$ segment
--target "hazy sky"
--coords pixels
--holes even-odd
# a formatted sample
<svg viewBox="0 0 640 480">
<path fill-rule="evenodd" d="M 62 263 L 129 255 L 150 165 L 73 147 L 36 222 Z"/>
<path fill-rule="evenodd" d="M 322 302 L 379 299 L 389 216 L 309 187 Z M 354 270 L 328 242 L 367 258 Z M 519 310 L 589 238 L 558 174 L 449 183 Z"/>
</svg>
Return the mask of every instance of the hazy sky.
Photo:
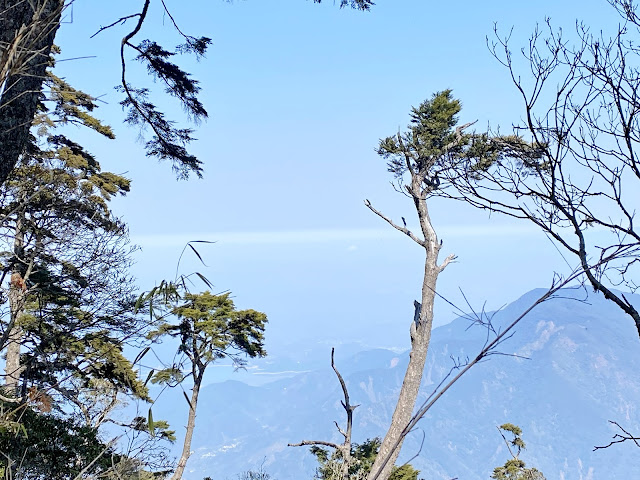
<svg viewBox="0 0 640 480">
<path fill-rule="evenodd" d="M 113 88 L 119 81 L 119 41 L 133 26 L 116 27 L 90 39 L 98 27 L 139 10 L 143 0 L 102 1 L 77 0 L 57 39 L 63 58 L 96 57 L 59 63 L 58 74 L 106 102 L 97 113 L 114 127 L 119 139 L 113 142 L 79 133 L 106 170 L 124 173 L 133 180 L 132 194 L 114 203 L 114 209 L 128 221 L 133 241 L 141 246 L 135 273 L 143 290 L 174 274 L 179 255 L 187 240 L 210 240 L 218 243 L 200 248 L 209 268 L 199 266 L 188 255 L 181 271 L 201 270 L 221 290 L 231 290 L 239 307 L 260 309 L 269 315 L 267 349 L 276 354 L 292 346 L 359 342 L 371 346 L 407 347 L 413 300 L 419 298 L 423 257 L 421 249 L 367 210 L 362 202 L 365 198 L 393 218 L 406 217 L 410 226 L 417 224 L 411 201 L 392 190 L 384 161 L 373 152 L 379 139 L 407 126 L 409 107 L 448 87 L 463 101 L 462 122 L 478 120 L 477 129 L 501 126 L 503 132 L 522 117 L 522 107 L 506 70 L 490 55 L 485 38 L 492 37 L 494 21 L 504 35 L 513 27 L 512 44 L 516 51 L 525 44 L 536 23 L 551 15 L 554 24 L 572 30 L 577 16 L 596 26 L 601 19 L 618 22 L 605 0 L 514 2 L 455 2 L 380 0 L 369 14 L 340 8 L 327 1 L 320 5 L 305 0 L 167 1 L 182 29 L 191 34 L 209 36 L 214 40 L 206 59 L 198 63 L 180 60 L 201 81 L 203 101 L 210 114 L 209 121 L 198 127 L 193 151 L 205 162 L 205 179 L 177 182 L 169 166 L 144 157 L 137 130 L 122 126 L 118 95 Z M 431 203 L 434 224 L 444 242 L 443 257 L 452 252 L 460 258 L 440 276 L 439 293 L 464 307 L 460 288 L 476 308 L 497 308 L 536 287 L 548 286 L 554 270 L 568 271 L 549 240 L 526 223 L 514 223 L 449 201 Z M 151 20 L 136 39 L 151 37 L 172 46 L 181 42 L 156 6 Z M 130 65 L 131 81 L 161 91 L 137 67 Z M 159 95 L 158 102 L 177 120 L 185 119 L 179 107 Z M 441 301 L 437 306 L 437 324 L 452 320 L 452 308 Z"/>
</svg>

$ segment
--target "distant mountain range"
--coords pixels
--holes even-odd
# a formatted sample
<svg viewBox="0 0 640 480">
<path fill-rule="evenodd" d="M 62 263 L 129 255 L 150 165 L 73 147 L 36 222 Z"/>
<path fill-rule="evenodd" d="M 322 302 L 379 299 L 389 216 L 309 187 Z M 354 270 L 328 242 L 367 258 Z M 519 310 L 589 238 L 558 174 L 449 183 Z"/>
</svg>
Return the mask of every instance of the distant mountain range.
<svg viewBox="0 0 640 480">
<path fill-rule="evenodd" d="M 519 356 L 496 355 L 476 366 L 440 399 L 404 444 L 401 458 L 421 471 L 420 477 L 429 480 L 488 480 L 494 467 L 503 464 L 509 455 L 496 427 L 509 421 L 522 427 L 527 449 L 520 457 L 543 472 L 549 480 L 587 480 L 640 478 L 640 448 L 628 443 L 593 452 L 594 445 L 606 445 L 617 431 L 608 421 L 613 420 L 640 436 L 640 340 L 631 319 L 600 296 L 570 289 L 537 308 L 518 325 L 515 335 L 501 346 L 500 352 Z M 326 366 L 305 368 L 304 362 L 276 361 L 272 373 L 295 369 L 307 371 L 271 382 L 250 385 L 235 380 L 208 385 L 201 393 L 192 455 L 185 476 L 186 480 L 200 480 L 206 476 L 217 479 L 235 479 L 238 473 L 261 466 L 277 480 L 311 479 L 317 462 L 307 449 L 287 447 L 287 443 L 314 439 L 342 441 L 332 422 L 345 423 L 341 389 L 329 365 L 330 349 L 326 349 Z M 408 359 L 408 352 L 400 354 L 385 349 L 345 353 L 345 345 L 337 350 L 336 364 L 348 383 L 352 403 L 361 405 L 354 413 L 354 441 L 359 442 L 372 437 L 384 435 L 392 413 Z M 462 318 L 434 330 L 419 403 L 423 401 L 453 365 L 452 360 L 476 356 L 486 339 L 487 331 Z M 164 400 L 154 407 L 154 416 L 169 420 L 173 427 L 185 424 L 186 404 L 180 392 L 172 401 Z M 531 304 L 544 290 L 531 291 L 493 316 L 494 326 L 503 327 Z M 629 295 L 630 300 L 640 304 L 640 296 Z"/>
</svg>

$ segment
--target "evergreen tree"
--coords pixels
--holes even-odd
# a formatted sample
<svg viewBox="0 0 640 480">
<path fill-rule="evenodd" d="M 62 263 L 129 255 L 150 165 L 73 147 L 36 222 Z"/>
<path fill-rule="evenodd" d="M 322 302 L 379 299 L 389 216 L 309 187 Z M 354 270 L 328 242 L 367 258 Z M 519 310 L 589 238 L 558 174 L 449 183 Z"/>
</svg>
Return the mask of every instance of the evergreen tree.
<svg viewBox="0 0 640 480">
<path fill-rule="evenodd" d="M 114 18 L 97 20 L 95 27 L 99 33 L 130 22 L 125 34 L 115 45 L 120 51 L 122 69 L 117 77 L 125 98 L 122 103 L 127 113 L 125 122 L 145 127 L 153 133 L 146 143 L 147 155 L 171 162 L 174 169 L 181 178 L 193 173 L 200 176 L 202 171 L 201 161 L 187 151 L 193 132 L 190 128 L 176 128 L 175 121 L 166 119 L 164 112 L 157 109 L 150 97 L 150 88 L 132 86 L 127 79 L 128 52 L 134 52 L 135 60 L 143 64 L 150 76 L 164 85 L 166 94 L 178 100 L 192 121 L 197 122 L 206 118 L 207 113 L 197 96 L 200 89 L 197 81 L 175 63 L 170 62 L 168 58 L 187 53 L 202 56 L 212 40 L 206 37 L 195 37 L 185 34 L 174 21 L 174 17 L 164 1 L 142 0 L 136 3 L 138 10 L 133 14 L 129 11 L 114 14 Z M 62 0 L 0 0 L 0 184 L 6 181 L 27 145 L 30 126 L 37 110 L 38 97 L 45 77 L 46 60 L 54 47 L 54 40 L 65 10 L 73 3 Z M 171 19 L 177 33 L 185 40 L 174 49 L 167 49 L 153 39 L 135 40 L 150 16 L 149 10 L 156 7 Z M 366 11 L 373 5 L 372 0 L 340 0 L 340 6 Z"/>
<path fill-rule="evenodd" d="M 5 414 L 5 422 L 12 421 L 21 427 L 14 430 L 0 429 L 0 474 L 2 479 L 18 478 L 25 480 L 73 480 L 84 470 L 87 475 L 107 474 L 112 465 L 120 462 L 121 456 L 116 453 L 113 445 L 106 444 L 101 440 L 97 430 L 85 425 L 72 418 L 66 419 L 51 415 L 46 411 L 50 409 L 46 397 L 40 398 L 32 397 L 31 405 L 23 404 L 17 408 L 13 404 L 0 402 L 0 408 Z"/>
<path fill-rule="evenodd" d="M 410 423 L 418 420 L 412 417 L 429 347 L 434 316 L 434 303 L 437 290 L 436 284 L 439 276 L 456 257 L 452 253 L 440 262 L 439 256 L 443 243 L 437 234 L 430 216 L 428 199 L 450 188 L 450 183 L 445 174 L 454 166 L 472 157 L 480 165 L 501 156 L 510 156 L 518 149 L 526 151 L 531 147 L 515 137 L 503 142 L 508 145 L 490 143 L 488 136 L 465 132 L 473 123 L 457 126 L 461 103 L 453 97 L 451 90 L 445 90 L 435 94 L 410 111 L 411 120 L 406 131 L 380 140 L 377 153 L 387 161 L 388 171 L 394 175 L 396 190 L 410 198 L 418 218 L 419 231 L 415 232 L 407 228 L 406 221 L 401 226 L 372 206 L 368 199 L 364 204 L 374 213 L 422 247 L 424 254 L 424 271 L 420 301 L 414 301 L 414 318 L 408 322 L 411 350 L 410 359 L 389 428 L 384 438 L 370 475 L 371 479 L 387 480 L 398 456 L 404 439 L 411 428 Z"/>
<path fill-rule="evenodd" d="M 64 125 L 81 125 L 113 139 L 113 132 L 91 115 L 96 106 L 93 98 L 75 89 L 53 74 L 47 76 L 48 96 L 42 95 L 28 148 L 6 182 L 0 188 L 0 245 L 3 270 L 1 281 L 4 302 L 10 307 L 1 320 L 0 350 L 5 353 L 5 395 L 0 418 L 0 463 L 8 478 L 73 478 L 81 470 L 101 472 L 103 477 L 126 478 L 125 472 L 143 472 L 148 459 L 132 458 L 116 453 L 115 446 L 102 442 L 99 429 L 118 405 L 123 393 L 147 399 L 147 390 L 122 352 L 126 342 L 142 342 L 146 323 L 134 314 L 135 300 L 133 283 L 128 273 L 133 249 L 128 242 L 126 225 L 112 214 L 108 207 L 109 199 L 129 191 L 129 181 L 124 177 L 103 171 L 94 157 L 65 134 Z M 135 419 L 127 428 L 133 437 L 150 436 L 146 419 Z M 165 424 L 156 421 L 157 440 L 173 438 Z M 157 467 L 168 466 L 161 456 L 151 460 Z M 143 438 L 136 447 L 147 446 L 150 440 Z M 55 445 L 47 446 L 52 434 L 57 439 Z"/>
<path fill-rule="evenodd" d="M 64 418 L 51 412 L 51 405 L 46 395 L 34 392 L 28 403 L 24 403 L 17 407 L 12 403 L 0 402 L 0 408 L 4 421 L 0 429 L 0 477 L 4 480 L 18 479 L 27 480 L 74 480 L 78 478 L 100 478 L 112 480 L 148 480 L 164 478 L 169 471 L 168 469 L 152 471 L 147 466 L 147 460 L 130 456 L 119 452 L 118 438 L 107 442 L 98 429 L 88 424 L 81 419 L 72 417 Z M 148 436 L 146 420 L 139 419 L 136 431 Z M 157 427 L 164 427 L 163 422 L 157 422 Z M 164 430 L 161 435 L 168 434 Z"/>
<path fill-rule="evenodd" d="M 360 444 L 353 443 L 351 450 L 351 455 L 349 459 L 348 480 L 356 480 L 365 479 L 370 472 L 380 448 L 381 442 L 379 438 L 372 438 Z M 337 449 L 331 454 L 327 449 L 316 446 L 311 446 L 311 453 L 318 459 L 319 465 L 316 471 L 315 478 L 319 480 L 341 480 L 342 464 L 344 460 Z M 417 480 L 419 471 L 415 469 L 408 463 L 399 467 L 395 465 L 390 476 L 390 480 Z"/>
<path fill-rule="evenodd" d="M 102 171 L 96 159 L 80 145 L 58 131 L 59 127 L 69 124 L 80 124 L 112 139 L 112 131 L 90 114 L 96 105 L 91 97 L 74 89 L 51 73 L 47 79 L 51 96 L 42 99 L 34 126 L 37 130 L 20 162 L 0 191 L 1 239 L 4 262 L 4 287 L 10 306 L 8 318 L 4 318 L 0 349 L 6 351 L 5 384 L 8 391 L 20 397 L 32 386 L 40 388 L 52 387 L 68 400 L 74 398 L 68 382 L 61 381 L 65 377 L 76 380 L 87 386 L 92 378 L 109 379 L 123 390 L 145 397 L 146 391 L 122 352 L 124 342 L 139 331 L 139 321 L 132 315 L 134 286 L 128 274 L 131 259 L 126 226 L 109 211 L 108 202 L 114 195 L 125 194 L 129 189 L 129 181 L 121 176 Z"/>
<path fill-rule="evenodd" d="M 170 284 L 169 288 L 154 289 L 146 296 L 152 315 L 157 318 L 156 326 L 149 334 L 150 339 L 157 341 L 166 336 L 174 337 L 180 341 L 178 351 L 181 357 L 175 364 L 154 374 L 151 382 L 175 385 L 189 376 L 193 383 L 191 395 L 188 399 L 189 411 L 183 451 L 171 480 L 181 479 L 191 452 L 191 442 L 195 426 L 196 412 L 199 394 L 206 368 L 218 359 L 229 358 L 237 365 L 242 365 L 245 357 L 262 357 L 266 355 L 263 345 L 265 327 L 267 320 L 266 314 L 252 310 L 237 310 L 228 292 L 217 296 L 208 292 L 196 294 L 187 293 Z M 155 297 L 164 298 L 166 310 L 160 315 L 152 304 Z"/>
<path fill-rule="evenodd" d="M 511 459 L 507 460 L 503 466 L 496 467 L 491 477 L 496 480 L 545 480 L 544 476 L 541 472 L 534 468 L 526 468 L 525 462 L 519 458 L 520 453 L 527 447 L 521 437 L 522 431 L 518 426 L 508 423 L 499 426 L 499 430 L 511 455 Z M 512 436 L 511 440 L 507 440 L 503 432 L 508 432 Z"/>
</svg>

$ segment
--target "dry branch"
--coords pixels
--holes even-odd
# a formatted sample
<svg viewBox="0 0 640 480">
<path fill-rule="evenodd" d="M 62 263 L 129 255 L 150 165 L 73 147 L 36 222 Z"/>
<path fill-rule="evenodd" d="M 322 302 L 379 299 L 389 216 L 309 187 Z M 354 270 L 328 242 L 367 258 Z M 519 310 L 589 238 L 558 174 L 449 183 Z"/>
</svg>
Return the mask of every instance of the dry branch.
<svg viewBox="0 0 640 480">
<path fill-rule="evenodd" d="M 347 415 L 347 421 L 346 430 L 342 430 L 336 422 L 334 422 L 339 432 L 344 438 L 343 444 L 337 444 L 333 442 L 318 440 L 304 440 L 298 443 L 287 445 L 291 447 L 308 446 L 326 446 L 332 448 L 339 453 L 342 459 L 340 467 L 340 478 L 344 480 L 348 480 L 349 476 L 349 470 L 352 460 L 351 453 L 352 443 L 351 438 L 352 434 L 353 412 L 359 405 L 351 405 L 346 384 L 342 376 L 335 365 L 334 358 L 334 348 L 331 349 L 331 365 L 339 381 L 345 399 L 341 403 Z"/>
</svg>

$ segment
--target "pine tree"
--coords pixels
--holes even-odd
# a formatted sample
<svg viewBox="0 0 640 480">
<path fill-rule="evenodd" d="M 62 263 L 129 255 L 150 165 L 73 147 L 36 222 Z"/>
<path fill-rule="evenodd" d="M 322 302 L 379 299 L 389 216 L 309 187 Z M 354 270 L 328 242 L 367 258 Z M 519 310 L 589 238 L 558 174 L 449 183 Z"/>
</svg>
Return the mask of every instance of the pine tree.
<svg viewBox="0 0 640 480">
<path fill-rule="evenodd" d="M 439 92 L 412 109 L 410 115 L 411 121 L 406 131 L 380 140 L 377 153 L 387 161 L 388 171 L 394 175 L 396 190 L 406 195 L 412 202 L 419 221 L 419 232 L 410 231 L 403 219 L 403 225 L 398 224 L 374 207 L 367 199 L 364 204 L 374 213 L 422 247 L 424 251 L 424 272 L 419 301 L 414 301 L 414 318 L 409 322 L 409 334 L 411 342 L 410 358 L 390 426 L 381 444 L 379 454 L 369 476 L 371 480 L 387 480 L 400 451 L 404 438 L 425 411 L 414 417 L 413 412 L 421 381 L 431 338 L 431 333 L 434 317 L 434 305 L 438 277 L 457 256 L 451 254 L 440 262 L 439 256 L 443 243 L 438 236 L 431 219 L 428 202 L 430 198 L 441 195 L 452 187 L 452 179 L 448 173 L 458 165 L 472 159 L 476 165 L 484 165 L 502 158 L 516 157 L 536 161 L 537 150 L 517 137 L 501 137 L 499 142 L 487 134 L 466 133 L 473 122 L 458 126 L 458 115 L 462 107 L 461 102 L 453 97 L 451 89 Z"/>
<path fill-rule="evenodd" d="M 199 393 L 207 367 L 218 359 L 229 358 L 238 366 L 244 365 L 244 357 L 262 357 L 266 355 L 263 344 L 265 327 L 267 320 L 266 314 L 252 310 L 236 310 L 229 293 L 214 295 L 207 291 L 199 294 L 192 294 L 172 284 L 165 288 L 154 289 L 145 298 L 153 316 L 157 317 L 157 325 L 148 335 L 151 340 L 158 341 L 167 336 L 176 338 L 180 341 L 178 352 L 183 357 L 173 365 L 154 373 L 151 382 L 175 385 L 190 377 L 193 384 L 191 395 L 188 399 L 189 411 L 183 451 L 171 480 L 179 480 L 182 476 L 191 452 L 191 442 L 194 430 Z M 158 313 L 158 305 L 153 306 L 153 301 L 156 297 L 164 300 L 165 310 L 162 314 Z"/>
<path fill-rule="evenodd" d="M 145 321 L 135 313 L 135 288 L 128 272 L 133 247 L 129 244 L 126 225 L 111 213 L 108 202 L 115 196 L 127 194 L 130 182 L 122 176 L 102 171 L 98 162 L 87 150 L 67 136 L 68 124 L 81 126 L 113 139 L 113 132 L 94 116 L 95 100 L 54 75 L 47 76 L 48 95 L 40 97 L 39 110 L 27 150 L 5 184 L 0 187 L 0 215 L 2 219 L 0 242 L 4 267 L 2 285 L 10 313 L 2 319 L 1 349 L 5 351 L 5 394 L 9 395 L 0 415 L 0 441 L 4 455 L 0 464 L 13 476 L 17 467 L 25 478 L 74 478 L 73 472 L 87 467 L 107 478 L 137 478 L 151 474 L 146 466 L 166 471 L 168 464 L 163 452 L 154 444 L 162 440 L 175 440 L 165 421 L 155 421 L 153 437 L 146 419 L 139 417 L 126 426 L 142 457 L 132 458 L 116 452 L 114 445 L 103 443 L 100 429 L 124 395 L 147 399 L 147 389 L 122 351 L 126 344 L 144 341 Z M 46 448 L 46 428 L 59 434 L 61 451 Z M 97 457 L 96 448 L 106 456 Z M 65 467 L 71 462 L 76 470 Z"/>
<path fill-rule="evenodd" d="M 84 126 L 112 139 L 113 132 L 90 114 L 95 108 L 94 98 L 74 89 L 52 73 L 47 78 L 49 97 L 42 95 L 34 127 L 36 135 L 30 137 L 29 147 L 0 191 L 0 211 L 4 268 L 3 283 L 10 307 L 9 319 L 4 319 L 0 350 L 6 350 L 5 385 L 8 392 L 22 398 L 29 388 L 52 388 L 67 400 L 74 400 L 74 385 L 88 387 L 92 379 L 108 379 L 122 390 L 144 397 L 147 392 L 122 352 L 125 341 L 139 331 L 139 321 L 133 316 L 134 288 L 128 273 L 132 249 L 128 242 L 126 225 L 110 213 L 108 202 L 114 195 L 125 194 L 129 189 L 129 181 L 121 176 L 102 171 L 96 159 L 81 146 L 59 131 L 62 126 L 72 124 Z"/>
<path fill-rule="evenodd" d="M 370 472 L 380 448 L 381 442 L 379 438 L 372 438 L 360 444 L 356 443 L 352 445 L 349 461 L 348 476 L 348 480 L 356 480 L 365 479 Z M 316 446 L 311 446 L 311 453 L 318 459 L 319 465 L 316 471 L 315 478 L 319 480 L 342 480 L 342 464 L 344 460 L 338 451 L 335 450 L 330 454 L 328 450 L 324 448 Z M 394 467 L 390 476 L 390 480 L 417 480 L 419 471 L 415 469 L 409 464 L 405 464 L 399 467 Z"/>
<path fill-rule="evenodd" d="M 507 460 L 503 466 L 496 467 L 491 477 L 496 480 L 545 480 L 544 476 L 541 472 L 534 468 L 526 468 L 525 462 L 519 458 L 520 453 L 527 447 L 521 437 L 522 431 L 520 427 L 507 423 L 500 426 L 499 430 L 512 457 L 511 459 Z M 503 432 L 503 431 L 511 434 L 513 438 L 508 441 Z"/>
</svg>

